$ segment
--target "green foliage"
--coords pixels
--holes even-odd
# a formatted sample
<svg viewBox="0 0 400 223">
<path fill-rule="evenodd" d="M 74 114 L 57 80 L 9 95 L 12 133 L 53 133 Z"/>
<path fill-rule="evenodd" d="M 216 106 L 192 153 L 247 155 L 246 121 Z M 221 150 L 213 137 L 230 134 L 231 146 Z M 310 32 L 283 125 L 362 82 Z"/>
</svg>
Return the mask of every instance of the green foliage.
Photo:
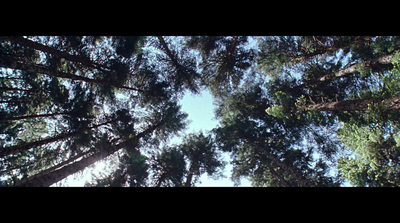
<svg viewBox="0 0 400 223">
<path fill-rule="evenodd" d="M 100 176 L 96 176 L 93 182 L 86 182 L 85 186 L 88 187 L 135 187 L 139 187 L 148 186 L 146 181 L 148 177 L 149 164 L 147 164 L 147 157 L 142 154 L 138 151 L 133 151 L 125 153 L 119 160 L 117 169 L 112 172 L 109 175 L 105 174 L 101 174 Z"/>
<path fill-rule="evenodd" d="M 275 117 L 281 119 L 288 118 L 288 116 L 285 112 L 285 108 L 282 106 L 277 105 L 273 105 L 273 106 L 267 108 L 266 110 L 267 114 Z"/>
<path fill-rule="evenodd" d="M 344 124 L 338 133 L 339 138 L 341 138 L 343 144 L 348 147 L 352 149 L 359 155 L 372 163 L 372 168 L 378 168 L 379 164 L 379 149 L 377 146 L 383 141 L 382 132 L 379 128 L 371 128 L 366 126 L 360 127 L 354 124 L 352 125 Z"/>
<path fill-rule="evenodd" d="M 48 185 L 79 171 L 113 154 L 117 164 L 111 172 L 101 175 L 87 186 L 195 186 L 201 175 L 206 173 L 216 178 L 220 178 L 225 165 L 220 152 L 231 152 L 233 168 L 232 178 L 237 185 L 242 177 L 248 177 L 254 186 L 338 186 L 345 180 L 356 186 L 400 186 L 400 169 L 400 113 L 396 110 L 400 88 L 400 38 L 393 36 L 283 36 L 258 37 L 232 36 L 151 37 L 127 36 L 71 36 L 9 37 L 0 37 L 0 146 L 0 177 L 2 185 Z M 188 114 L 181 111 L 179 101 L 186 92 L 198 93 L 202 89 L 210 90 L 215 100 L 215 115 L 220 124 L 208 134 L 198 133 L 184 135 Z M 183 141 L 177 145 L 168 145 L 169 139 L 179 135 Z M 357 100 L 358 107 L 349 105 L 348 100 Z M 391 63 L 384 59 L 392 56 Z M 380 103 L 370 103 L 372 98 Z"/>
<path fill-rule="evenodd" d="M 338 160 L 338 168 L 339 172 L 343 174 L 343 178 L 351 182 L 352 185 L 360 187 L 361 186 L 371 186 L 373 185 L 369 185 L 374 181 L 370 180 L 375 178 L 372 171 L 370 171 L 370 167 L 367 163 L 362 160 L 358 159 L 357 160 L 345 158 L 342 158 Z"/>
<path fill-rule="evenodd" d="M 400 90 L 400 53 L 398 50 L 394 55 L 392 59 L 393 69 L 390 71 L 382 75 L 382 83 L 383 81 L 382 93 L 381 93 L 383 97 L 387 97 L 399 95 L 398 93 Z"/>
<path fill-rule="evenodd" d="M 388 134 L 388 129 L 381 127 L 358 126 L 356 125 L 344 124 L 338 132 L 338 134 L 344 145 L 354 151 L 357 157 L 353 158 L 344 158 L 339 161 L 338 171 L 342 173 L 344 178 L 354 185 L 359 186 L 392 186 L 399 185 L 399 181 L 395 178 L 398 176 L 399 170 L 398 162 L 400 149 L 397 144 L 398 138 L 397 134 Z"/>
<path fill-rule="evenodd" d="M 179 147 L 184 155 L 186 160 L 189 165 L 188 173 L 196 176 L 196 178 L 200 177 L 203 173 L 207 173 L 208 175 L 213 177 L 217 179 L 222 176 L 222 171 L 225 165 L 225 161 L 221 161 L 221 154 L 217 149 L 213 140 L 210 135 L 204 136 L 202 132 L 198 134 L 189 134 L 183 138 L 183 143 Z M 188 186 L 192 184 L 192 182 L 188 182 Z M 197 180 L 193 180 L 194 182 Z"/>
<path fill-rule="evenodd" d="M 335 146 L 333 142 L 331 146 L 327 137 L 325 142 L 315 144 L 311 142 L 320 134 L 308 135 L 309 130 L 305 128 L 308 123 L 290 118 L 283 120 L 278 117 L 273 116 L 273 108 L 278 108 L 278 113 L 280 106 L 270 106 L 268 112 L 272 112 L 271 115 L 266 115 L 264 109 L 268 99 L 263 90 L 258 87 L 258 84 L 254 84 L 254 87 L 245 92 L 238 92 L 227 98 L 218 106 L 226 108 L 227 113 L 221 113 L 222 117 L 221 126 L 215 129 L 216 139 L 218 145 L 222 150 L 232 152 L 234 171 L 232 176 L 238 185 L 241 177 L 249 177 L 253 185 L 258 186 L 298 186 L 304 183 L 308 179 L 300 178 L 298 174 L 305 176 L 316 184 L 329 186 L 338 185 L 337 180 L 328 174 L 329 165 L 324 166 L 318 163 L 320 167 L 317 172 L 309 168 L 315 164 L 311 154 L 316 150 L 329 152 L 327 146 L 331 149 L 331 156 L 336 152 L 332 150 Z M 306 148 L 300 144 L 305 134 L 310 137 L 310 148 Z M 278 93 L 278 97 L 285 98 L 285 94 Z"/>
<path fill-rule="evenodd" d="M 0 43 L 2 62 L 0 66 L 10 69 L 1 69 L 0 86 L 4 90 L 0 96 L 3 103 L 11 102 L 9 106 L 0 106 L 2 133 L 6 133 L 1 145 L 11 151 L 12 155 L 0 154 L 1 174 L 7 185 L 22 183 L 25 179 L 41 173 L 48 175 L 47 180 L 54 180 L 49 176 L 57 171 L 65 177 L 88 167 L 90 163 L 78 163 L 79 158 L 85 155 L 85 160 L 104 154 L 110 154 L 110 150 L 117 148 L 126 150 L 127 154 L 120 158 L 120 167 L 110 176 L 99 184 L 105 186 L 145 186 L 148 182 L 147 157 L 140 153 L 135 155 L 139 148 L 150 144 L 157 145 L 163 143 L 186 127 L 187 114 L 181 112 L 176 100 L 189 86 L 180 80 L 182 75 L 176 73 L 176 69 L 157 69 L 162 67 L 168 68 L 168 61 L 152 60 L 155 51 L 143 50 L 148 46 L 146 37 L 60 37 L 6 37 Z M 181 60 L 183 66 L 194 62 L 184 56 Z M 75 172 L 68 170 L 67 166 L 74 166 Z M 198 83 L 193 82 L 193 88 L 197 87 Z"/>
<path fill-rule="evenodd" d="M 201 60 L 198 67 L 201 69 L 202 77 L 202 85 L 206 86 L 210 89 L 214 96 L 222 97 L 226 94 L 228 94 L 232 91 L 238 89 L 240 82 L 244 77 L 245 73 L 252 65 L 255 55 L 253 50 L 244 48 L 248 41 L 248 37 L 244 36 L 220 37 L 198 37 L 196 36 L 187 38 L 186 43 L 186 47 L 197 50 L 201 56 Z"/>
</svg>

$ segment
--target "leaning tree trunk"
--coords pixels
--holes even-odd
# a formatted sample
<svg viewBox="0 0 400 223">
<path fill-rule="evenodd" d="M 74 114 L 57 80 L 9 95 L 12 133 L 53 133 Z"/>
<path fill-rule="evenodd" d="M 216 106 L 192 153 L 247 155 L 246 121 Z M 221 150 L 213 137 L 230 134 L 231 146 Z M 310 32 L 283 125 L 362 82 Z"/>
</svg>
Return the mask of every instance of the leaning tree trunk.
<svg viewBox="0 0 400 223">
<path fill-rule="evenodd" d="M 48 187 L 53 184 L 79 171 L 84 169 L 89 166 L 101 160 L 104 156 L 108 156 L 117 151 L 120 148 L 116 147 L 109 150 L 105 153 L 98 152 L 94 154 L 68 165 L 61 168 L 53 171 L 47 174 L 41 175 L 43 174 L 33 176 L 19 182 L 15 186 L 39 187 Z"/>
<path fill-rule="evenodd" d="M 347 68 L 341 70 L 337 72 L 332 73 L 319 78 L 319 81 L 325 81 L 336 77 L 340 77 L 345 76 L 349 74 L 355 73 L 359 68 L 372 68 L 387 67 L 391 67 L 392 65 L 391 66 L 392 58 L 395 56 L 392 54 L 381 57 L 373 59 L 357 64 L 351 66 Z"/>
<path fill-rule="evenodd" d="M 89 57 L 72 55 L 67 52 L 63 51 L 61 51 L 52 47 L 44 45 L 40 43 L 24 38 L 21 36 L 7 36 L 9 37 L 4 37 L 2 38 L 7 39 L 12 42 L 20 45 L 26 47 L 47 53 L 48 53 L 55 56 L 59 58 L 63 58 L 72 62 L 77 62 L 82 64 L 88 67 L 92 67 L 94 68 L 103 70 L 107 71 L 110 69 L 107 67 L 92 61 L 88 58 Z"/>
<path fill-rule="evenodd" d="M 15 186 L 22 187 L 47 187 L 73 174 L 83 170 L 87 167 L 93 164 L 123 148 L 125 145 L 125 141 L 116 145 L 112 145 L 108 148 L 100 152 L 97 152 L 91 155 L 73 163 L 62 167 L 46 174 L 39 173 L 35 175 L 22 180 L 16 183 Z M 137 140 L 151 133 L 165 123 L 163 119 L 160 122 L 152 126 L 134 137 Z"/>
<path fill-rule="evenodd" d="M 291 187 L 291 186 L 284 178 L 281 174 L 277 173 L 274 169 L 274 167 L 269 167 L 269 170 L 272 176 L 279 182 L 280 186 L 285 187 Z"/>
<path fill-rule="evenodd" d="M 343 42 L 339 44 L 334 44 L 330 46 L 324 46 L 314 35 L 313 37 L 314 41 L 318 42 L 318 44 L 323 46 L 318 48 L 314 51 L 310 53 L 304 54 L 292 58 L 285 64 L 292 63 L 303 62 L 309 60 L 309 59 L 318 55 L 319 56 L 326 54 L 331 54 L 341 49 L 349 47 L 351 44 L 369 41 L 375 36 L 364 36 L 354 37 L 345 42 Z"/>
<path fill-rule="evenodd" d="M 51 117 L 61 115 L 66 115 L 69 113 L 65 112 L 62 112 L 58 113 L 44 114 L 28 115 L 24 116 L 10 117 L 6 117 L 2 119 L 0 119 L 0 122 L 6 122 L 19 120 L 30 119 L 44 117 Z"/>
<path fill-rule="evenodd" d="M 370 109 L 369 105 L 373 105 L 372 104 L 380 106 L 384 110 L 400 110 L 400 96 L 395 96 L 387 99 L 381 98 L 377 98 L 363 99 L 343 101 L 322 103 L 309 105 L 299 106 L 299 109 L 305 111 L 362 111 L 369 111 Z"/>
<path fill-rule="evenodd" d="M 103 81 L 72 74 L 55 70 L 40 64 L 31 64 L 19 61 L 16 59 L 4 54 L 0 54 L 0 67 L 18 70 L 22 70 L 28 72 L 44 74 L 55 77 L 64 78 L 75 80 L 82 81 L 89 83 L 103 86 L 107 86 L 136 91 L 139 92 L 144 92 L 143 90 L 122 85 L 118 84 L 114 84 Z"/>
<path fill-rule="evenodd" d="M 394 54 L 390 54 L 382 57 L 373 59 L 350 66 L 339 71 L 328 74 L 325 75 L 319 78 L 312 80 L 305 81 L 305 82 L 299 85 L 293 87 L 292 89 L 302 89 L 308 86 L 313 85 L 317 85 L 339 77 L 348 77 L 358 72 L 360 68 L 371 68 L 374 70 L 376 70 L 384 68 L 393 68 L 392 61 L 393 56 L 394 58 Z"/>
<path fill-rule="evenodd" d="M 87 130 L 97 128 L 101 126 L 109 124 L 115 121 L 117 119 L 114 119 L 103 123 L 89 127 L 84 127 L 80 130 L 67 133 L 63 133 L 53 137 L 51 137 L 41 140 L 30 142 L 28 142 L 12 146 L 5 147 L 1 148 L 0 153 L 0 158 L 9 155 L 20 153 L 24 151 L 26 151 L 34 147 L 36 147 L 51 143 L 65 139 L 81 134 L 83 130 Z"/>
</svg>

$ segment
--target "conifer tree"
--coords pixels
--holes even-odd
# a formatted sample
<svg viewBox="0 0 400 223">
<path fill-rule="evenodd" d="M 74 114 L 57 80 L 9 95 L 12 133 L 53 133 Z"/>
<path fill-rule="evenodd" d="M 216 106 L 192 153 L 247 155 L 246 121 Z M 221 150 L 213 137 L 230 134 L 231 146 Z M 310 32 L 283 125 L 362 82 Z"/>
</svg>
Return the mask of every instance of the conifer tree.
<svg viewBox="0 0 400 223">
<path fill-rule="evenodd" d="M 341 177 L 356 186 L 396 186 L 398 182 L 394 180 L 398 173 L 396 165 L 396 158 L 388 154 L 395 154 L 396 149 L 397 119 L 399 113 L 398 100 L 398 95 L 394 89 L 398 89 L 397 52 L 399 45 L 396 37 L 375 37 L 364 41 L 353 43 L 347 48 L 340 47 L 335 50 L 344 50 L 329 57 L 322 57 L 311 60 L 302 60 L 302 64 L 297 64 L 297 70 L 302 72 L 300 78 L 294 78 L 289 75 L 283 75 L 284 80 L 275 79 L 271 81 L 271 87 L 269 92 L 275 104 L 271 106 L 267 106 L 266 113 L 276 118 L 288 121 L 294 119 L 308 121 L 313 124 L 319 123 L 325 125 L 340 121 L 345 124 L 337 132 L 346 155 L 338 159 L 338 166 Z M 342 56 L 347 49 L 349 56 Z M 285 69 L 292 65 L 286 62 Z"/>
<path fill-rule="evenodd" d="M 201 55 L 200 67 L 202 72 L 202 81 L 203 85 L 207 86 L 215 96 L 221 97 L 230 92 L 238 87 L 246 72 L 251 66 L 254 58 L 254 54 L 253 50 L 244 48 L 249 38 L 245 36 L 229 36 L 225 37 L 215 36 L 195 36 L 187 38 L 186 45 L 188 48 L 197 50 Z"/>
<path fill-rule="evenodd" d="M 87 183 L 87 186 L 129 186 L 133 187 L 140 186 L 146 186 L 165 187 L 169 186 L 180 187 L 191 187 L 196 185 L 200 176 L 205 173 L 214 178 L 220 178 L 225 164 L 221 159 L 220 154 L 217 150 L 213 141 L 210 135 L 206 136 L 202 133 L 184 135 L 182 143 L 177 145 L 163 147 L 158 151 L 148 156 L 134 152 L 127 152 L 121 159 L 119 167 L 108 175 L 103 176 L 99 178 L 93 183 Z"/>
<path fill-rule="evenodd" d="M 231 153 L 233 168 L 232 178 L 238 185 L 242 177 L 248 177 L 254 186 L 281 186 L 288 187 L 339 186 L 345 181 L 355 186 L 399 186 L 400 108 L 400 36 L 280 36 L 258 37 L 234 36 L 201 36 L 179 37 L 157 36 L 6 36 L 0 38 L 0 184 L 7 186 L 51 186 L 65 178 L 85 170 L 97 162 L 111 158 L 119 163 L 107 174 L 100 175 L 92 182 L 87 182 L 86 186 L 196 186 L 203 173 L 219 178 L 225 164 L 220 152 Z M 178 134 L 187 126 L 187 114 L 182 112 L 179 102 L 185 92 L 198 93 L 205 88 L 214 95 L 215 117 L 220 123 L 209 133 Z M 181 144 L 169 145 L 168 140 L 175 135 L 181 136 Z"/>
<path fill-rule="evenodd" d="M 221 127 L 215 129 L 216 139 L 220 148 L 225 151 L 232 152 L 234 168 L 234 179 L 239 182 L 240 177 L 247 175 L 255 186 L 336 186 L 340 183 L 335 176 L 329 176 L 328 173 L 329 166 L 325 165 L 324 159 L 316 160 L 313 158 L 314 152 L 318 153 L 328 159 L 334 158 L 336 142 L 320 135 L 322 131 L 318 132 L 310 131 L 308 127 L 310 123 L 305 120 L 298 120 L 294 119 L 284 120 L 267 115 L 262 110 L 269 100 L 264 91 L 259 86 L 255 86 L 242 92 L 235 94 L 221 102 L 218 109 L 218 115 L 222 118 Z M 308 140 L 308 147 L 304 148 L 301 142 L 302 138 Z M 325 142 L 320 140 L 321 137 L 325 139 Z"/>
<path fill-rule="evenodd" d="M 147 144 L 158 144 L 184 128 L 186 115 L 180 112 L 180 107 L 176 104 L 177 96 L 187 88 L 180 84 L 173 70 L 160 70 L 156 67 L 166 67 L 165 61 L 159 60 L 149 62 L 153 52 L 145 51 L 147 37 L 120 37 L 60 36 L 58 37 L 3 37 L 0 43 L 1 53 L 0 57 L 1 75 L 0 86 L 2 90 L 1 98 L 2 104 L 0 114 L 1 128 L 6 137 L 1 142 L 1 179 L 5 185 L 28 186 L 49 186 L 70 175 L 83 170 L 91 165 L 120 150 L 127 150 L 130 154 Z"/>
</svg>

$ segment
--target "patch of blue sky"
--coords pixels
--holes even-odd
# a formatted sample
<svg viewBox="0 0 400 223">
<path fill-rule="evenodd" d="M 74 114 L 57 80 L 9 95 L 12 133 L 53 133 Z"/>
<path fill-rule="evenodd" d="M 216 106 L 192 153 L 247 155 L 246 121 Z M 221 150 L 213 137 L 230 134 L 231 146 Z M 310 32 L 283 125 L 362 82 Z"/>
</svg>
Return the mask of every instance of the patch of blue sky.
<svg viewBox="0 0 400 223">
<path fill-rule="evenodd" d="M 208 90 L 204 90 L 197 95 L 194 95 L 187 92 L 180 102 L 182 111 L 188 113 L 188 120 L 190 120 L 188 127 L 185 132 L 186 134 L 190 133 L 194 133 L 201 132 L 206 133 L 211 130 L 217 126 L 218 122 L 214 117 L 214 111 L 213 98 Z M 224 153 L 222 157 L 223 157 L 223 161 L 227 162 L 223 175 L 226 177 L 218 179 L 214 179 L 204 174 L 200 178 L 200 183 L 195 186 L 202 187 L 230 187 L 234 186 L 234 182 L 230 179 L 232 172 L 233 167 L 230 163 L 231 159 L 229 153 Z M 242 179 L 240 186 L 251 186 L 251 182 L 246 179 Z M 170 143 L 179 143 L 180 139 L 176 137 Z"/>
</svg>

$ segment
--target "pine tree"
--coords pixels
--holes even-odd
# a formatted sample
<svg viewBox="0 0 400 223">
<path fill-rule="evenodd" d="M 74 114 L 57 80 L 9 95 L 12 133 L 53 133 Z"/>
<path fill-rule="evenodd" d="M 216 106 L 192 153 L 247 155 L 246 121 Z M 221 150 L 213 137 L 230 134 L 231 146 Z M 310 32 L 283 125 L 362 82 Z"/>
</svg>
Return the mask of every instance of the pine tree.
<svg viewBox="0 0 400 223">
<path fill-rule="evenodd" d="M 222 101 L 218 109 L 218 115 L 222 118 L 220 127 L 214 130 L 219 147 L 224 151 L 233 152 L 234 178 L 238 184 L 241 176 L 251 176 L 250 179 L 255 186 L 329 186 L 338 185 L 338 181 L 335 176 L 328 176 L 329 165 L 322 165 L 319 163 L 325 163 L 324 160 L 313 160 L 314 152 L 318 153 L 327 159 L 331 159 L 335 153 L 336 142 L 332 139 L 329 143 L 328 137 L 324 137 L 325 142 L 320 140 L 322 131 L 318 132 L 309 130 L 307 120 L 300 120 L 292 119 L 284 120 L 265 115 L 263 107 L 270 102 L 264 91 L 260 88 L 260 84 L 256 84 L 253 87 L 237 93 Z M 309 141 L 308 147 L 303 148 L 302 139 Z M 314 165 L 316 168 L 309 168 Z"/>
<path fill-rule="evenodd" d="M 193 186 L 198 179 L 203 173 L 207 173 L 209 176 L 213 176 L 217 178 L 221 175 L 220 170 L 224 167 L 225 163 L 220 161 L 221 158 L 219 153 L 216 149 L 215 142 L 214 144 L 213 140 L 210 135 L 206 136 L 202 133 L 197 134 L 190 134 L 183 138 L 183 142 L 179 147 L 188 163 L 186 178 L 184 185 L 185 187 L 189 187 Z"/>
<path fill-rule="evenodd" d="M 197 50 L 201 55 L 201 61 L 199 65 L 201 69 L 202 77 L 202 83 L 209 88 L 214 95 L 220 97 L 231 91 L 236 89 L 239 85 L 244 76 L 246 71 L 250 68 L 254 58 L 254 54 L 253 50 L 244 48 L 249 38 L 245 36 L 231 36 L 227 37 L 213 36 L 196 36 L 187 38 L 186 43 L 186 47 L 188 48 Z"/>
<path fill-rule="evenodd" d="M 57 37 L 5 37 L 1 39 L 0 65 L 2 74 L 0 84 L 3 91 L 1 96 L 3 101 L 0 113 L 2 133 L 6 134 L 5 141 L 1 141 L 2 184 L 24 186 L 49 186 L 70 175 L 76 173 L 114 153 L 122 149 L 130 153 L 147 144 L 159 144 L 184 128 L 186 124 L 185 119 L 187 115 L 179 111 L 176 101 L 180 92 L 185 90 L 186 86 L 181 87 L 173 70 L 160 70 L 156 67 L 166 67 L 166 62 L 161 60 L 150 61 L 153 52 L 141 50 L 146 46 L 147 37 L 70 37 L 61 36 Z"/>
<path fill-rule="evenodd" d="M 338 134 L 346 151 L 354 156 L 346 156 L 338 159 L 339 172 L 344 179 L 357 186 L 395 186 L 398 171 L 395 163 L 397 158 L 390 154 L 395 154 L 396 149 L 395 145 L 398 112 L 398 95 L 394 89 L 398 89 L 397 54 L 394 50 L 399 48 L 397 38 L 387 37 L 377 37 L 372 40 L 365 41 L 350 45 L 349 52 L 350 56 L 343 57 L 341 53 L 336 53 L 336 60 L 328 57 L 315 60 L 305 60 L 306 64 L 297 68 L 305 73 L 297 79 L 287 76 L 286 80 L 272 80 L 270 93 L 275 104 L 267 107 L 266 111 L 268 115 L 284 120 L 296 119 L 300 121 L 305 119 L 314 124 L 319 123 L 325 125 L 334 121 L 341 121 L 345 124 L 339 129 Z"/>
<path fill-rule="evenodd" d="M 361 126 L 345 124 L 338 132 L 343 144 L 356 153 L 355 157 L 341 158 L 339 162 L 338 170 L 342 173 L 344 178 L 352 184 L 356 186 L 398 186 L 400 182 L 399 183 L 398 177 L 400 172 L 399 165 L 399 152 L 398 135 L 390 130 L 382 126 L 378 126 L 373 128 L 366 126 Z M 399 132 L 396 126 L 396 132 Z M 388 137 L 384 137 L 384 135 L 389 135 Z"/>
<path fill-rule="evenodd" d="M 400 38 L 395 36 L 281 36 L 259 37 L 233 36 L 150 37 L 128 36 L 35 36 L 21 37 L 7 36 L 0 39 L 0 184 L 8 186 L 49 186 L 88 168 L 97 162 L 111 158 L 119 162 L 110 173 L 99 176 L 86 186 L 195 186 L 204 172 L 218 179 L 225 164 L 222 160 L 221 152 L 229 152 L 232 156 L 233 172 L 232 179 L 239 185 L 241 177 L 248 177 L 254 186 L 282 186 L 287 187 L 338 186 L 346 181 L 355 186 L 398 186 L 399 165 L 400 87 Z M 199 133 L 181 135 L 182 143 L 170 146 L 167 140 L 185 130 L 187 114 L 180 111 L 179 100 L 187 90 L 196 94 L 203 89 L 209 89 L 214 96 L 215 114 L 220 124 L 207 134 Z"/>
</svg>

